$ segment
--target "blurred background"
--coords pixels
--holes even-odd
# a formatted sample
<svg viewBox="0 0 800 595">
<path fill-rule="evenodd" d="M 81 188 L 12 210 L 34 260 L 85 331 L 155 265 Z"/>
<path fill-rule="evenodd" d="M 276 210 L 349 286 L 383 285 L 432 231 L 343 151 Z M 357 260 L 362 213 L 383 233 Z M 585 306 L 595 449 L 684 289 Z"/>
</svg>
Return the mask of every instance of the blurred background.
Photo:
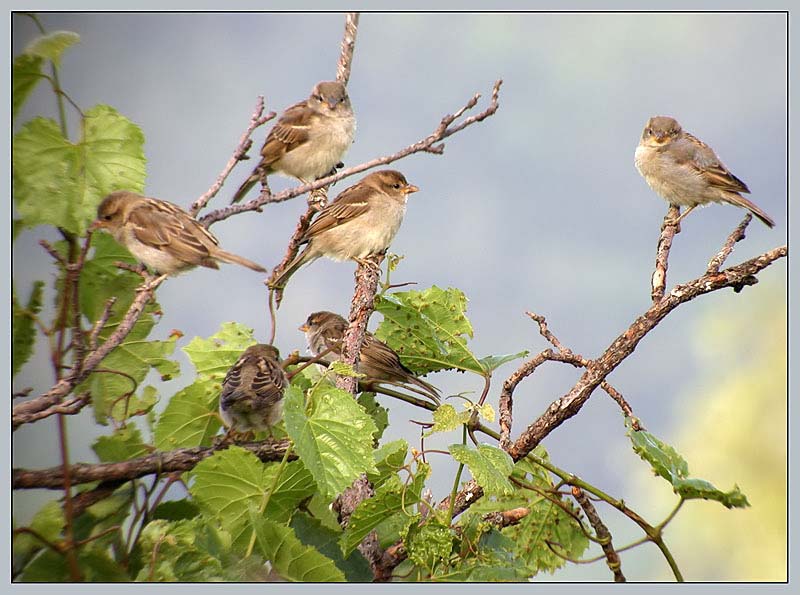
<svg viewBox="0 0 800 595">
<path fill-rule="evenodd" d="M 787 241 L 787 17 L 782 14 L 365 14 L 361 15 L 349 92 L 358 120 L 357 139 L 344 160 L 347 167 L 394 152 L 432 133 L 443 115 L 456 111 L 477 91 L 484 96 L 475 112 L 486 107 L 494 80 L 504 79 L 497 115 L 448 139 L 444 155 L 418 154 L 392 164 L 422 190 L 411 197 L 405 221 L 390 250 L 405 256 L 391 281 L 459 288 L 466 293 L 475 336 L 469 345 L 478 356 L 548 348 L 524 311 L 543 314 L 562 343 L 588 358 L 596 357 L 650 305 L 650 283 L 659 228 L 668 205 L 650 190 L 633 165 L 633 152 L 648 117 L 668 114 L 714 148 L 725 164 L 752 189 L 752 199 L 778 222 L 772 231 L 755 220 L 727 264 L 741 262 Z M 689 501 L 667 531 L 667 542 L 688 580 L 786 580 L 786 531 L 786 262 L 780 261 L 759 275 L 759 284 L 740 293 L 720 291 L 680 307 L 643 340 L 635 352 L 608 380 L 625 395 L 644 426 L 687 457 L 691 473 L 727 490 L 738 484 L 753 507 L 729 512 L 715 502 Z M 65 52 L 60 72 L 62 86 L 83 109 L 107 102 L 143 129 L 148 167 L 146 194 L 187 206 L 209 188 L 230 157 L 261 93 L 269 110 L 279 111 L 306 97 L 317 80 L 334 79 L 344 21 L 342 14 L 42 14 L 47 31 L 63 29 L 80 33 L 81 43 Z M 669 486 L 631 451 L 617 405 L 598 390 L 579 413 L 544 440 L 554 463 L 621 499 L 655 525 L 676 502 Z M 164 314 L 154 338 L 182 330 L 179 347 L 233 319 L 252 327 L 262 340 L 267 336 L 266 294 L 260 276 L 242 267 L 223 266 L 221 271 L 196 270 L 168 281 L 157 292 Z M 312 311 L 327 309 L 348 315 L 355 264 L 319 260 L 294 275 L 279 313 L 276 343 L 284 354 L 306 347 L 298 327 Z M 213 225 L 223 247 L 273 268 L 281 258 L 305 202 L 303 197 Z M 671 251 L 668 286 L 698 277 L 745 213 L 731 206 L 713 205 L 687 217 Z M 519 386 L 515 394 L 514 437 L 580 376 L 577 370 L 551 363 Z M 22 428 L 13 435 L 13 466 L 37 468 L 58 464 L 54 418 Z M 13 246 L 13 281 L 24 296 L 35 279 L 54 280 L 52 262 L 36 242 L 50 233 L 40 228 L 22 234 Z M 654 545 L 622 553 L 622 566 L 629 580 L 671 580 L 669 569 Z M 381 396 L 391 415 L 384 441 L 400 437 L 419 445 L 419 429 L 407 420 L 428 418 L 426 413 Z M 90 441 L 109 429 L 95 426 L 89 410 L 69 420 L 73 461 L 95 461 Z M 47 355 L 41 348 L 13 383 L 41 393 L 53 384 Z M 483 385 L 479 377 L 443 372 L 426 377 L 446 394 L 469 391 L 477 398 Z M 590 565 L 572 566 L 536 580 L 611 580 L 603 561 Z M 599 505 L 618 548 L 642 536 L 632 522 Z M 21 525 L 55 492 L 37 491 L 14 494 L 13 515 Z M 55 116 L 53 93 L 40 84 L 15 126 L 36 115 Z M 432 454 L 434 499 L 447 496 L 456 466 Z M 12 16 L 13 56 L 38 34 L 30 18 Z M 256 163 L 240 163 L 210 207 L 222 207 Z M 182 376 L 159 389 L 166 396 L 191 381 L 193 369 L 179 348 Z M 496 371 L 489 401 L 496 409 L 501 382 L 520 364 L 514 361 Z M 425 441 L 428 448 L 444 448 L 461 437 L 450 433 Z M 275 175 L 269 180 L 276 193 L 293 183 Z M 269 127 L 254 133 L 254 157 Z M 357 180 L 356 176 L 335 185 L 330 198 Z"/>
</svg>

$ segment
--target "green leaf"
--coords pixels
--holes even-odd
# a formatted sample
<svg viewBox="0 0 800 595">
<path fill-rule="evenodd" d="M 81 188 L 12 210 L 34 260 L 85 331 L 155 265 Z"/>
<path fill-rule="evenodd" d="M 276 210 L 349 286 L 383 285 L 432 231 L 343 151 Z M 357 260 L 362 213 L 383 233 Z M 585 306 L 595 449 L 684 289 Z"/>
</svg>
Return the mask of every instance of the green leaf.
<svg viewBox="0 0 800 595">
<path fill-rule="evenodd" d="M 465 315 L 467 298 L 462 291 L 453 288 L 445 290 L 434 286 L 422 291 L 397 292 L 376 297 L 376 309 L 385 317 L 375 335 L 399 353 L 404 364 L 417 374 L 421 374 L 444 369 L 454 369 L 470 371 L 483 374 L 484 370 L 479 361 L 466 346 L 466 339 L 473 337 L 473 328 Z"/>
<path fill-rule="evenodd" d="M 674 448 L 660 440 L 645 430 L 634 430 L 631 418 L 626 417 L 625 422 L 627 429 L 627 434 L 631 441 L 634 451 L 644 460 L 650 464 L 655 474 L 660 476 L 669 482 L 673 486 L 673 490 L 683 499 L 703 499 L 717 501 L 729 508 L 741 508 L 749 506 L 746 496 L 736 486 L 728 492 L 724 492 L 714 487 L 710 482 L 700 479 L 689 478 L 689 471 L 687 462 Z"/>
<path fill-rule="evenodd" d="M 264 464 L 253 454 L 239 447 L 232 446 L 199 463 L 192 472 L 193 482 L 189 490 L 205 515 L 217 519 L 231 534 L 236 550 L 245 551 L 251 537 L 252 529 L 248 524 L 249 505 L 260 507 L 265 494 L 273 485 L 279 464 Z M 315 485 L 311 476 L 299 460 L 286 466 L 264 513 L 269 518 L 284 523 L 288 521 L 300 502 L 315 492 Z"/>
<path fill-rule="evenodd" d="M 253 336 L 253 329 L 234 322 L 221 323 L 219 331 L 206 339 L 195 337 L 189 344 L 182 348 L 197 370 L 198 377 L 205 379 L 222 379 L 244 350 L 256 342 Z"/>
<path fill-rule="evenodd" d="M 134 424 L 129 424 L 115 430 L 113 434 L 109 436 L 99 436 L 91 447 L 102 462 L 117 462 L 131 459 L 146 455 L 151 450 L 144 442 L 138 428 Z"/>
<path fill-rule="evenodd" d="M 223 564 L 226 560 L 226 554 L 230 547 L 229 536 L 223 531 L 217 529 L 198 518 L 193 520 L 170 521 L 162 520 L 154 520 L 147 524 L 142 531 L 140 541 L 143 566 L 136 577 L 137 581 L 173 582 L 177 581 L 198 582 L 221 581 L 227 579 Z"/>
<path fill-rule="evenodd" d="M 251 507 L 250 516 L 250 522 L 256 534 L 256 545 L 264 557 L 271 562 L 273 570 L 286 580 L 294 582 L 345 582 L 345 576 L 336 566 L 333 561 L 320 553 L 316 549 L 303 545 L 295 535 L 291 528 L 280 525 L 259 515 Z"/>
<path fill-rule="evenodd" d="M 109 106 L 99 105 L 85 112 L 80 142 L 75 144 L 64 138 L 58 125 L 52 120 L 38 117 L 25 124 L 14 138 L 12 156 L 14 201 L 25 226 L 30 227 L 42 224 L 56 226 L 78 235 L 83 235 L 90 221 L 95 218 L 97 206 L 104 196 L 115 190 L 124 189 L 142 192 L 145 177 L 144 138 L 140 129 Z"/>
<path fill-rule="evenodd" d="M 531 511 L 518 524 L 503 528 L 502 533 L 513 541 L 516 548 L 514 552 L 515 557 L 524 562 L 532 575 L 544 570 L 551 572 L 563 566 L 567 562 L 564 558 L 557 555 L 549 548 L 548 543 L 555 544 L 559 553 L 573 559 L 579 558 L 588 547 L 589 543 L 588 539 L 575 519 L 579 515 L 579 511 L 570 498 L 559 496 L 561 506 L 542 496 L 538 492 L 519 487 L 510 498 L 512 502 L 516 497 L 521 496 L 527 500 L 525 506 Z M 532 478 L 531 483 L 550 492 L 554 487 L 551 478 L 528 459 L 522 459 L 515 464 L 515 474 L 523 474 Z M 565 510 L 572 510 L 572 515 L 568 514 Z"/>
<path fill-rule="evenodd" d="M 78 550 L 78 563 L 82 580 L 89 582 L 128 582 L 132 578 L 104 551 L 92 547 Z M 72 578 L 64 556 L 48 549 L 44 551 L 31 562 L 25 569 L 19 580 L 23 582 L 72 582 Z"/>
<path fill-rule="evenodd" d="M 404 466 L 409 446 L 405 439 L 400 439 L 383 445 L 373 452 L 373 457 L 376 463 L 377 473 L 369 473 L 368 477 L 374 488 L 378 487 L 391 476 L 394 475 Z"/>
<path fill-rule="evenodd" d="M 347 364 L 339 360 L 336 360 L 329 365 L 328 369 L 333 373 L 341 376 L 352 377 L 356 378 L 365 377 L 365 375 L 357 372 L 355 370 L 350 364 Z"/>
<path fill-rule="evenodd" d="M 190 500 L 185 499 L 169 501 L 160 503 L 155 509 L 149 518 L 154 519 L 162 519 L 170 521 L 184 520 L 188 520 L 192 519 L 200 514 L 200 509 L 197 504 Z"/>
<path fill-rule="evenodd" d="M 444 560 L 450 557 L 453 546 L 453 535 L 449 527 L 433 519 L 421 526 L 411 525 L 404 541 L 408 554 L 409 559 L 417 565 L 431 572 Z"/>
<path fill-rule="evenodd" d="M 426 464 L 419 462 L 416 473 L 407 485 L 403 483 L 397 475 L 390 476 L 375 492 L 374 496 L 361 502 L 350 517 L 350 521 L 341 538 L 341 547 L 345 556 L 349 555 L 368 534 L 381 523 L 393 515 L 398 514 L 407 517 L 413 516 L 410 507 L 420 501 L 425 482 L 430 472 L 430 467 Z"/>
<path fill-rule="evenodd" d="M 104 311 L 106 303 L 112 297 L 116 298 L 109 321 L 118 323 L 124 315 L 135 298 L 135 290 L 141 283 L 141 277 L 133 272 L 121 269 L 115 265 L 116 261 L 135 265 L 135 260 L 126 249 L 115 241 L 109 234 L 96 233 L 91 238 L 92 257 L 86 260 L 80 274 L 79 289 L 79 301 L 82 314 L 91 322 L 96 321 Z"/>
<path fill-rule="evenodd" d="M 424 438 L 439 432 L 450 431 L 461 428 L 463 424 L 467 423 L 470 419 L 472 413 L 470 409 L 457 413 L 456 408 L 449 404 L 443 404 L 432 413 L 433 425 L 428 431 L 424 433 Z"/>
<path fill-rule="evenodd" d="M 34 516 L 29 526 L 34 531 L 52 543 L 60 539 L 62 531 L 65 525 L 65 519 L 62 506 L 54 500 L 45 504 Z M 12 545 L 14 569 L 18 572 L 28 564 L 33 556 L 46 547 L 39 539 L 28 533 L 14 533 Z"/>
<path fill-rule="evenodd" d="M 310 393 L 310 405 L 307 410 L 304 396 L 300 390 L 293 386 L 289 387 L 285 393 L 284 416 L 287 432 L 293 442 L 295 450 L 314 478 L 322 494 L 331 499 L 351 485 L 353 481 L 363 473 L 373 473 L 377 471 L 372 455 L 373 434 L 378 431 L 372 419 L 349 393 L 323 383 Z"/>
<path fill-rule="evenodd" d="M 26 48 L 23 53 L 50 60 L 55 64 L 59 66 L 62 53 L 69 47 L 80 42 L 80 37 L 77 33 L 66 31 L 57 31 L 43 35 L 33 40 Z"/>
<path fill-rule="evenodd" d="M 514 464 L 509 454 L 496 447 L 486 444 L 479 444 L 476 451 L 461 444 L 453 444 L 449 446 L 449 450 L 454 459 L 468 466 L 473 477 L 488 495 L 507 495 L 513 493 L 514 489 L 508 478 L 512 471 Z"/>
<path fill-rule="evenodd" d="M 135 413 L 144 414 L 155 402 L 154 388 L 143 389 L 141 395 L 134 399 L 134 392 L 144 379 L 151 369 L 155 368 L 165 380 L 180 372 L 178 364 L 168 358 L 174 351 L 176 338 L 172 337 L 165 341 L 147 341 L 146 338 L 155 324 L 153 313 L 159 305 L 150 303 L 124 340 L 103 360 L 102 371 L 97 370 L 75 391 L 87 390 L 91 391 L 95 420 L 104 425 L 109 415 L 120 421 Z M 118 327 L 118 322 L 109 322 L 100 333 L 102 340 Z"/>
<path fill-rule="evenodd" d="M 530 352 L 527 349 L 514 354 L 510 354 L 489 356 L 484 357 L 479 360 L 483 369 L 488 372 L 492 372 L 504 364 L 528 356 Z"/>
<path fill-rule="evenodd" d="M 200 446 L 209 446 L 222 424 L 216 412 L 220 389 L 219 385 L 201 381 L 196 382 L 178 391 L 170 400 L 155 426 L 155 446 L 161 450 L 171 450 L 177 448 Z"/>
<path fill-rule="evenodd" d="M 363 407 L 372 418 L 378 430 L 374 436 L 374 440 L 379 441 L 389 424 L 388 413 L 389 410 L 378 403 L 376 399 L 375 393 L 369 392 L 363 392 L 358 395 L 356 400 L 359 405 Z"/>
<path fill-rule="evenodd" d="M 12 339 L 13 346 L 12 359 L 12 378 L 17 374 L 32 355 L 36 336 L 36 328 L 33 319 L 42 309 L 44 282 L 35 280 L 26 306 L 22 307 L 18 302 L 14 285 L 12 281 L 12 310 L 13 314 Z"/>
<path fill-rule="evenodd" d="M 42 58 L 26 54 L 22 54 L 14 60 L 12 68 L 12 121 L 16 118 L 22 106 L 35 87 L 44 77 L 41 71 L 43 62 Z"/>
<path fill-rule="evenodd" d="M 296 513 L 293 518 L 290 525 L 298 539 L 305 545 L 312 547 L 325 556 L 331 559 L 334 563 L 344 574 L 346 582 L 372 582 L 374 577 L 367 562 L 359 552 L 353 552 L 348 558 L 344 558 L 337 542 L 342 532 L 333 530 L 325 526 L 318 520 L 304 513 Z"/>
</svg>

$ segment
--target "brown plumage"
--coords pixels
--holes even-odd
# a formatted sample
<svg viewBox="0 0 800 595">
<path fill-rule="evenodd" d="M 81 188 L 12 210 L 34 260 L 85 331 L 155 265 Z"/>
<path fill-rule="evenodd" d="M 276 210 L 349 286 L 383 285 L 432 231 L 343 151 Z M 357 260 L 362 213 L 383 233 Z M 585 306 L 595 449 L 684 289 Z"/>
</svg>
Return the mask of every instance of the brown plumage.
<svg viewBox="0 0 800 595">
<path fill-rule="evenodd" d="M 331 203 L 320 211 L 301 240 L 301 244 L 306 243 L 306 248 L 290 263 L 279 277 L 270 284 L 272 288 L 284 287 L 290 276 L 303 265 L 323 256 L 339 261 L 353 259 L 361 259 L 371 254 L 385 251 L 395 236 L 403 220 L 408 195 L 419 190 L 416 186 L 409 184 L 403 174 L 394 170 L 380 170 L 367 175 L 357 183 L 341 192 Z"/>
<path fill-rule="evenodd" d="M 105 197 L 98 207 L 97 218 L 91 228 L 106 230 L 135 257 L 148 267 L 160 273 L 172 275 L 188 270 L 198 265 L 218 269 L 218 261 L 239 264 L 260 272 L 267 272 L 263 267 L 252 261 L 221 249 L 216 238 L 195 219 L 177 205 L 166 201 L 142 196 L 128 191 L 116 191 Z"/>
<path fill-rule="evenodd" d="M 280 364 L 278 350 L 271 345 L 257 344 L 246 349 L 224 377 L 219 403 L 219 412 L 226 426 L 237 432 L 268 430 L 279 421 L 282 415 L 284 391 L 288 385 L 288 380 Z"/>
<path fill-rule="evenodd" d="M 776 224 L 762 209 L 739 193 L 750 193 L 746 184 L 730 172 L 708 145 L 683 129 L 676 119 L 666 116 L 655 116 L 648 120 L 635 153 L 635 165 L 650 187 L 659 195 L 671 204 L 688 208 L 679 217 L 678 222 L 696 207 L 713 202 L 723 202 L 747 209 L 770 228 Z"/>
<path fill-rule="evenodd" d="M 354 139 L 356 122 L 345 86 L 337 81 L 323 81 L 316 85 L 308 98 L 287 108 L 270 131 L 261 150 L 261 158 L 258 165 L 233 196 L 232 203 L 239 202 L 258 181 L 273 173 L 280 173 L 307 183 L 329 174 L 344 156 Z"/>
<path fill-rule="evenodd" d="M 367 331 L 362 346 L 357 371 L 366 375 L 363 383 L 378 382 L 387 382 L 397 384 L 407 389 L 427 397 L 438 405 L 440 401 L 440 393 L 437 388 L 414 375 L 401 361 L 398 354 L 383 342 Z M 305 332 L 309 348 L 314 355 L 319 355 L 329 349 L 331 350 L 320 359 L 329 363 L 341 356 L 341 342 L 349 323 L 342 317 L 329 311 L 319 311 L 311 314 L 299 329 Z"/>
</svg>

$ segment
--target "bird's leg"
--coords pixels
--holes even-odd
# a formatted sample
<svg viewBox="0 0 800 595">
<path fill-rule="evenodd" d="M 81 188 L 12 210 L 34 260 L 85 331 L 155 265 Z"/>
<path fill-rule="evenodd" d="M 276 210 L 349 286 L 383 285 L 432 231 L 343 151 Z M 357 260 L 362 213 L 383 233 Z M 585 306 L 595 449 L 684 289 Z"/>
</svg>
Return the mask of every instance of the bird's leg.
<svg viewBox="0 0 800 595">
<path fill-rule="evenodd" d="M 353 257 L 352 259 L 362 266 L 369 268 L 378 273 L 380 272 L 380 265 L 372 261 L 367 258 Z"/>
<path fill-rule="evenodd" d="M 674 218 L 665 218 L 664 227 L 668 225 L 677 227 L 679 233 L 680 229 L 680 222 L 692 211 L 698 206 L 694 205 L 689 207 L 682 213 L 678 217 Z"/>
</svg>

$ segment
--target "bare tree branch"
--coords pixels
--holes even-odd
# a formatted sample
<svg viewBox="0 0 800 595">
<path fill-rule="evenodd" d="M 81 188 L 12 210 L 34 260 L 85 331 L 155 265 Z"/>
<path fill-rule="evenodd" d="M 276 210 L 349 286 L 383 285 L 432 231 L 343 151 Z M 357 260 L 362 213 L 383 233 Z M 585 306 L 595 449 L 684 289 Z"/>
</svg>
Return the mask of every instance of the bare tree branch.
<svg viewBox="0 0 800 595">
<path fill-rule="evenodd" d="M 246 154 L 252 144 L 251 135 L 256 128 L 261 126 L 276 116 L 276 112 L 270 112 L 265 116 L 263 116 L 264 104 L 264 96 L 259 96 L 254 111 L 251 116 L 248 127 L 242 135 L 238 144 L 228 162 L 211 187 L 191 205 L 189 212 L 194 218 L 199 213 L 218 192 L 233 169 L 240 161 L 246 158 Z"/>
<path fill-rule="evenodd" d="M 626 582 L 626 579 L 621 570 L 621 564 L 619 556 L 613 547 L 611 534 L 606 526 L 602 521 L 593 504 L 587 495 L 578 486 L 572 486 L 572 495 L 584 511 L 589 522 L 594 529 L 603 551 L 609 568 L 613 573 L 615 582 Z"/>
<path fill-rule="evenodd" d="M 443 145 L 436 145 L 442 140 L 477 122 L 482 121 L 496 112 L 499 106 L 499 90 L 502 80 L 498 80 L 494 85 L 490 105 L 482 112 L 466 119 L 456 125 L 450 126 L 453 116 L 444 116 L 442 123 L 450 121 L 444 128 L 442 124 L 429 136 L 392 154 L 374 159 L 356 166 L 344 169 L 308 184 L 303 184 L 270 196 L 261 196 L 248 202 L 241 203 L 213 211 L 204 216 L 199 220 L 208 228 L 212 223 L 226 219 L 238 213 L 258 210 L 266 204 L 286 201 L 301 195 L 330 185 L 342 179 L 378 166 L 391 163 L 409 155 L 420 152 L 432 152 L 438 154 L 442 153 Z M 474 96 L 465 107 L 474 105 Z M 463 113 L 464 107 L 457 113 Z"/>
<path fill-rule="evenodd" d="M 626 358 L 633 352 L 640 340 L 677 307 L 702 295 L 728 287 L 738 291 L 744 286 L 757 282 L 755 275 L 778 259 L 786 256 L 788 249 L 783 245 L 745 262 L 716 273 L 706 274 L 692 281 L 675 287 L 661 300 L 656 302 L 610 345 L 598 359 L 591 361 L 580 380 L 567 394 L 553 402 L 539 418 L 530 424 L 508 451 L 514 460 L 518 460 L 530 452 L 553 430 L 578 412 L 597 386 Z"/>
<path fill-rule="evenodd" d="M 654 302 L 660 301 L 663 298 L 666 287 L 668 260 L 669 254 L 674 236 L 680 231 L 680 225 L 672 222 L 677 220 L 680 211 L 679 207 L 671 204 L 666 215 L 665 215 L 657 248 L 656 263 L 651 283 L 651 297 Z"/>
<path fill-rule="evenodd" d="M 193 447 L 164 452 L 158 452 L 138 458 L 120 462 L 92 464 L 78 463 L 70 466 L 69 471 L 73 484 L 89 483 L 94 481 L 109 482 L 120 482 L 139 478 L 148 475 L 187 471 L 192 469 L 201 461 L 218 451 L 219 447 Z M 12 489 L 31 489 L 35 488 L 58 489 L 63 488 L 63 467 L 58 466 L 40 470 L 14 469 L 12 473 Z M 288 440 L 240 443 L 236 445 L 251 452 L 264 462 L 281 460 L 289 444 Z M 297 458 L 293 453 L 288 460 L 293 460 Z"/>
<path fill-rule="evenodd" d="M 92 351 L 81 361 L 77 361 L 68 374 L 60 380 L 47 392 L 15 406 L 12 413 L 12 429 L 16 430 L 20 425 L 41 419 L 40 412 L 55 406 L 80 383 L 85 380 L 106 356 L 125 339 L 142 313 L 148 301 L 153 297 L 155 290 L 167 276 L 163 275 L 156 277 L 150 277 L 138 288 L 136 297 L 118 326 L 105 342 L 96 349 Z M 59 413 L 56 409 L 51 413 Z"/>
</svg>

